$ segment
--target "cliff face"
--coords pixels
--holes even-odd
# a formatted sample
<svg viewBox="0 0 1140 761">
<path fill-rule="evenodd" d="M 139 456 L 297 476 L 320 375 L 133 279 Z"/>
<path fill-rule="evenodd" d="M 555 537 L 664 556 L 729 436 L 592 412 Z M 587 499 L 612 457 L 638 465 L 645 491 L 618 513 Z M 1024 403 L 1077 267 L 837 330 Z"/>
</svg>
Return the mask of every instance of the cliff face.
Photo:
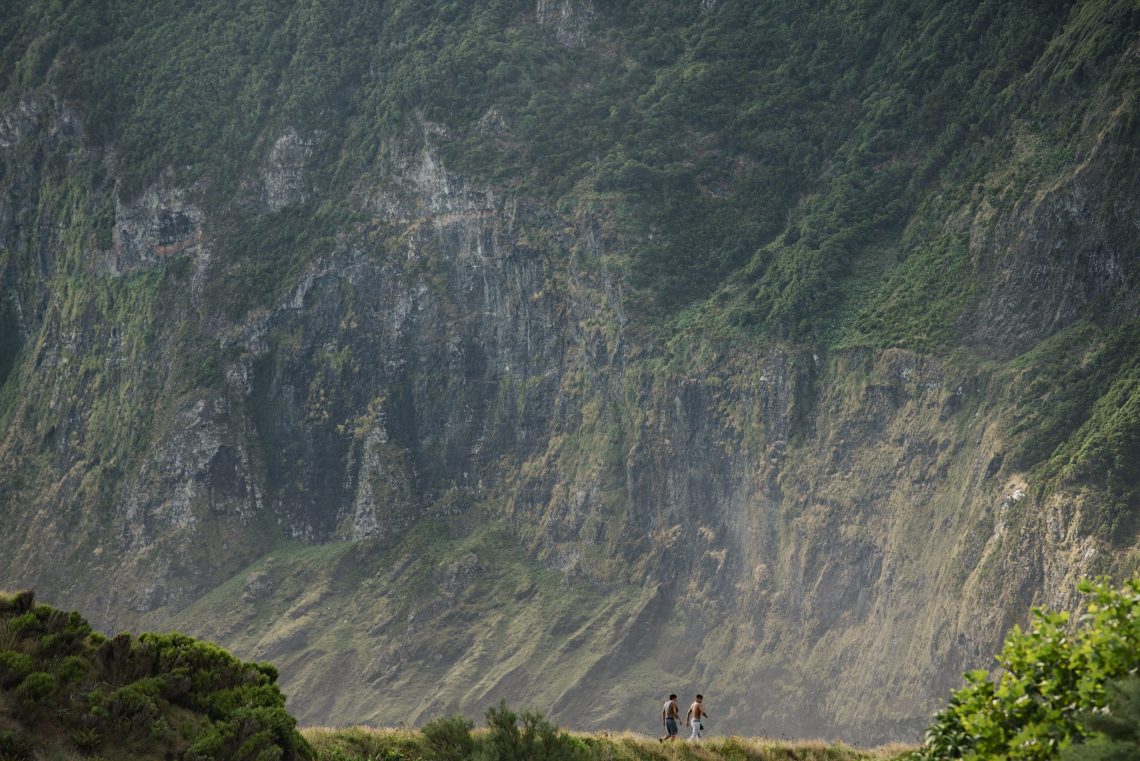
<svg viewBox="0 0 1140 761">
<path fill-rule="evenodd" d="M 100 627 L 176 627 L 218 640 L 244 657 L 277 661 L 292 709 L 304 723 L 418 722 L 448 710 L 476 714 L 500 697 L 532 705 L 568 726 L 652 728 L 660 693 L 701 689 L 715 706 L 716 732 L 840 735 L 861 742 L 913 737 L 964 669 L 986 667 L 1003 634 L 1034 603 L 1071 608 L 1076 578 L 1135 572 L 1134 400 L 1137 232 L 1135 26 L 1102 8 L 1121 43 L 1086 73 L 1087 111 L 1059 149 L 1020 114 L 1015 127 L 960 137 L 896 188 L 895 210 L 866 230 L 860 220 L 894 164 L 830 163 L 793 197 L 768 199 L 758 178 L 771 156 L 714 145 L 705 126 L 696 150 L 716 154 L 697 169 L 638 165 L 619 151 L 556 192 L 535 189 L 528 150 L 537 150 L 533 114 L 510 100 L 467 111 L 466 132 L 416 111 L 394 132 L 361 127 L 372 112 L 359 105 L 347 134 L 271 114 L 247 156 L 158 168 L 137 188 L 128 125 L 109 142 L 84 98 L 63 95 L 67 50 L 38 84 L 15 87 L 0 117 L 4 192 L 0 199 L 0 524 L 6 537 L 0 584 L 32 586 L 58 606 L 82 607 Z M 637 21 L 601 3 L 545 2 L 508 13 L 514 26 L 576 67 L 630 43 L 616 32 Z M 1057 13 L 1055 41 L 1078 37 L 1100 6 L 1081 4 Z M 736 10 L 708 2 L 677 12 L 692 36 Z M 823 329 L 767 329 L 761 314 L 803 314 Z M 720 230 L 723 219 L 764 243 L 740 256 Z M 525 168 L 498 175 L 477 157 L 490 149 Z M 661 36 L 647 61 L 696 40 Z M 787 210 L 779 239 L 754 226 Z M 1018 149 L 1003 161 L 977 161 L 1004 141 Z M 611 129 L 618 105 L 580 128 Z M 780 297 L 806 299 L 789 306 L 763 301 L 781 281 Z M 677 290 L 689 292 L 669 315 L 661 305 Z M 682 251 L 676 270 L 652 269 Z"/>
</svg>

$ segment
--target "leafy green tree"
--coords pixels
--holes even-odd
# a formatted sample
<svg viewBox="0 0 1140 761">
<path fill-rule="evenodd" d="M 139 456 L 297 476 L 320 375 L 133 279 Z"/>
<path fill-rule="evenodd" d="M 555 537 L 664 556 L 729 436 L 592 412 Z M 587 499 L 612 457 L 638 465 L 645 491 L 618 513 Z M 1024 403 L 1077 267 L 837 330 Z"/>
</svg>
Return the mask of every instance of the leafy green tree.
<svg viewBox="0 0 1140 761">
<path fill-rule="evenodd" d="M 1075 743 L 1062 753 L 1063 761 L 1124 761 L 1140 758 L 1140 676 L 1131 675 L 1109 684 L 1107 704 L 1103 710 L 1094 710 L 1082 715 L 1080 720 L 1084 727 L 1096 733 L 1081 743 Z"/>
<path fill-rule="evenodd" d="M 1103 582 L 1096 584 L 1084 582 L 1078 588 L 1091 597 L 1074 630 L 1068 613 L 1034 609 L 1031 626 L 1026 632 L 1015 626 L 997 659 L 1002 671 L 995 682 L 984 669 L 966 673 L 966 685 L 954 693 L 948 706 L 936 715 L 923 747 L 914 755 L 918 759 L 1053 759 L 1086 733 L 1081 718 L 1109 704 L 1108 682 L 1140 669 L 1140 579 L 1133 579 L 1117 590 Z"/>
</svg>

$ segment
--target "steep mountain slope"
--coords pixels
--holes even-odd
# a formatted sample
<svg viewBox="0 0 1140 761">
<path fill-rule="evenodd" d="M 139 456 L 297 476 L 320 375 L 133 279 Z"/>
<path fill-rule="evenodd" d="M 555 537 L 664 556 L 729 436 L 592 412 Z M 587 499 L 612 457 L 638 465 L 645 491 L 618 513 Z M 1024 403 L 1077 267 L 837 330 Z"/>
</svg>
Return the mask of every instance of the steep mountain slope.
<svg viewBox="0 0 1140 761">
<path fill-rule="evenodd" d="M 0 214 L 0 580 L 92 612 L 99 626 L 176 626 L 280 666 L 291 709 L 305 722 L 418 722 L 445 710 L 476 714 L 500 697 L 532 704 L 568 727 L 639 727 L 653 720 L 660 692 L 702 689 L 715 707 L 716 731 L 834 734 L 865 741 L 912 737 L 963 670 L 986 665 L 1005 631 L 1035 602 L 1071 606 L 1078 576 L 1135 572 L 1139 354 L 1137 305 L 1140 7 L 1134 2 L 638 2 L 362 2 L 21 3 L 1 11 Z"/>
</svg>

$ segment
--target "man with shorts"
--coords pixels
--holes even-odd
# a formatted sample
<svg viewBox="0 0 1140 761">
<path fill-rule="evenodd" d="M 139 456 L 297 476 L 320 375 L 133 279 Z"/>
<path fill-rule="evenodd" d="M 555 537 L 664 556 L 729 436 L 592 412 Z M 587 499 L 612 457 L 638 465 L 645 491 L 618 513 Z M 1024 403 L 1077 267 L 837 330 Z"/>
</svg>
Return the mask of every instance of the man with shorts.
<svg viewBox="0 0 1140 761">
<path fill-rule="evenodd" d="M 677 694 L 670 694 L 669 699 L 663 706 L 661 714 L 662 718 L 662 722 L 666 729 L 667 733 L 665 737 L 659 738 L 660 741 L 670 740 L 671 741 L 676 739 L 678 735 L 679 706 L 676 701 L 677 699 Z"/>
<path fill-rule="evenodd" d="M 689 739 L 692 741 L 700 741 L 702 737 L 703 725 L 702 719 L 709 717 L 703 708 L 703 695 L 697 694 L 695 700 L 690 707 L 686 716 L 686 726 L 692 726 L 692 732 Z"/>
</svg>

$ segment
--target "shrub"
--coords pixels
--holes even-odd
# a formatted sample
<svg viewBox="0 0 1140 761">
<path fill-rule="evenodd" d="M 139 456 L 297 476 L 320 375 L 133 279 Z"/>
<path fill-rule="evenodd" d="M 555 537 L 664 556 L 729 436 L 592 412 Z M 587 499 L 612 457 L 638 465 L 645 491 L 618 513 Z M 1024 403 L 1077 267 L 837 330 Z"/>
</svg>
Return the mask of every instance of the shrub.
<svg viewBox="0 0 1140 761">
<path fill-rule="evenodd" d="M 998 658 L 1003 671 L 995 684 L 982 669 L 966 674 L 966 685 L 953 694 L 949 705 L 936 715 L 923 747 L 914 755 L 918 759 L 976 758 L 1051 759 L 1084 734 L 1080 718 L 1107 706 L 1109 681 L 1140 669 L 1140 579 L 1133 579 L 1118 591 L 1105 584 L 1079 584 L 1079 589 L 1091 597 L 1075 631 L 1070 630 L 1068 614 L 1034 609 L 1031 629 L 1023 632 L 1018 626 L 1010 633 Z"/>
<path fill-rule="evenodd" d="M 0 730 L 0 758 L 16 761 L 31 758 L 31 748 L 27 741 L 19 735 L 11 731 L 5 730 Z"/>
<path fill-rule="evenodd" d="M 229 720 L 216 722 L 204 728 L 185 753 L 184 758 L 188 761 L 263 761 L 270 759 L 280 759 L 284 761 L 293 761 L 312 758 L 312 752 L 308 744 L 295 730 L 295 720 L 281 708 L 254 707 L 239 709 L 233 713 Z"/>
<path fill-rule="evenodd" d="M 485 713 L 489 732 L 483 739 L 481 751 L 479 755 L 480 761 L 514 761 L 523 759 L 521 735 L 518 725 L 519 715 L 509 709 L 504 700 L 496 707 L 489 708 Z"/>
<path fill-rule="evenodd" d="M 40 638 L 38 647 L 40 658 L 49 658 L 75 652 L 81 639 L 77 633 L 68 631 L 45 634 Z"/>
<path fill-rule="evenodd" d="M 31 610 L 34 606 L 34 591 L 22 591 L 11 596 L 6 596 L 0 595 L 0 612 L 8 612 L 23 613 Z"/>
<path fill-rule="evenodd" d="M 1123 761 L 1140 758 L 1140 677 L 1133 675 L 1109 684 L 1107 704 L 1104 711 L 1093 710 L 1081 715 L 1080 721 L 1086 733 L 1090 734 L 1083 743 L 1074 744 L 1064 751 L 1062 758 L 1066 761 Z"/>
<path fill-rule="evenodd" d="M 52 674 L 44 672 L 33 672 L 26 677 L 15 690 L 17 697 L 29 707 L 38 707 L 47 702 L 58 690 L 58 682 Z"/>
<path fill-rule="evenodd" d="M 93 632 L 82 616 L 32 604 L 30 595 L 17 606 L 10 599 L 0 597 L 0 619 L 16 648 L 0 650 L 0 689 L 12 690 L 15 718 L 28 724 L 27 738 L 36 737 L 40 720 L 58 722 L 58 737 L 67 737 L 78 752 L 91 753 L 101 747 L 142 746 L 164 747 L 168 755 L 201 760 L 295 761 L 312 757 L 312 752 L 284 707 L 284 696 L 275 684 L 279 674 L 272 664 L 243 663 L 220 647 L 179 634 L 121 634 L 109 640 Z M 26 757 L 0 745 L 0 761 Z"/>
<path fill-rule="evenodd" d="M 91 631 L 91 627 L 78 612 L 67 613 L 53 611 L 49 614 L 40 616 L 40 620 L 47 633 L 40 638 L 39 648 L 41 657 L 73 654 L 82 650 Z"/>
<path fill-rule="evenodd" d="M 81 656 L 73 655 L 63 659 L 56 668 L 55 672 L 60 681 L 66 683 L 72 683 L 80 681 L 89 673 L 91 666 L 90 662 Z"/>
<path fill-rule="evenodd" d="M 11 626 L 9 621 L 4 618 L 0 618 L 0 651 L 16 649 L 20 645 L 21 638 L 18 632 Z"/>
<path fill-rule="evenodd" d="M 102 740 L 101 734 L 95 728 L 80 728 L 71 732 L 69 738 L 73 745 L 82 752 L 87 753 L 91 753 L 98 747 Z"/>
<path fill-rule="evenodd" d="M 106 721 L 111 727 L 120 732 L 142 736 L 153 721 L 159 718 L 161 712 L 158 701 L 163 685 L 162 678 L 148 678 L 133 682 L 104 696 L 99 693 L 92 695 L 92 713 Z"/>
<path fill-rule="evenodd" d="M 474 755 L 475 743 L 470 733 L 474 723 L 458 716 L 435 718 L 423 725 L 422 731 L 427 747 L 427 758 L 431 761 L 466 761 Z"/>
<path fill-rule="evenodd" d="M 17 633 L 34 632 L 41 632 L 43 627 L 39 619 L 36 615 L 34 611 L 28 611 L 9 620 L 9 628 Z"/>
<path fill-rule="evenodd" d="M 584 748 L 565 733 L 560 731 L 540 714 L 527 711 L 517 714 L 508 708 L 504 700 L 496 707 L 491 707 L 486 713 L 489 731 L 476 756 L 481 761 L 528 761 L 532 759 L 544 759 L 548 761 L 577 761 L 585 758 Z"/>
<path fill-rule="evenodd" d="M 158 742 L 162 742 L 167 740 L 173 735 L 173 729 L 170 724 L 166 719 L 160 717 L 151 722 L 148 731 L 148 735 L 151 740 Z"/>
<path fill-rule="evenodd" d="M 12 651 L 0 651 L 0 689 L 12 689 L 21 683 L 35 668 L 32 659 L 25 654 Z"/>
<path fill-rule="evenodd" d="M 277 668 L 274 664 L 265 662 L 256 664 L 257 670 L 268 679 L 269 684 L 276 684 L 279 678 L 279 672 Z"/>
</svg>

